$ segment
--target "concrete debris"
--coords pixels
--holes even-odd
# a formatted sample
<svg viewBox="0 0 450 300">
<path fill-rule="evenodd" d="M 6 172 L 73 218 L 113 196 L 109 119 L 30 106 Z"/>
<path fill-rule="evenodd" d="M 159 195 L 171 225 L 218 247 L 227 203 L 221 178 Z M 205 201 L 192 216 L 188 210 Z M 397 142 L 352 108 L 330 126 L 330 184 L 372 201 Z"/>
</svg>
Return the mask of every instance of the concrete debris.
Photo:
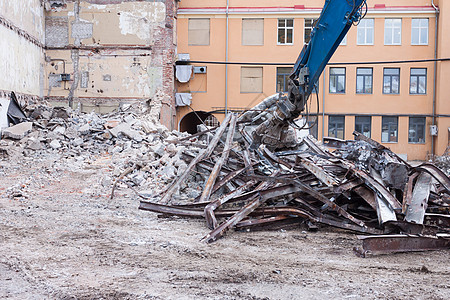
<svg viewBox="0 0 450 300">
<path fill-rule="evenodd" d="M 31 131 L 33 123 L 31 122 L 25 122 L 3 129 L 2 133 L 3 137 L 6 137 L 14 139 L 21 139 Z"/>
<path fill-rule="evenodd" d="M 252 142 L 251 128 L 255 118 L 247 113 L 239 118 L 230 113 L 218 128 L 208 128 L 194 135 L 169 130 L 159 123 L 157 113 L 152 114 L 153 105 L 157 108 L 159 99 L 155 97 L 146 108 L 131 108 L 100 116 L 94 113 L 87 114 L 68 109 L 54 109 L 42 106 L 34 108 L 29 114 L 31 122 L 20 124 L 7 129 L 23 128 L 12 136 L 5 133 L 0 141 L 0 155 L 15 158 L 25 157 L 30 160 L 50 159 L 59 170 L 69 171 L 96 172 L 106 166 L 111 172 L 96 178 L 88 192 L 93 195 L 99 194 L 99 190 L 111 189 L 111 199 L 119 189 L 130 188 L 144 198 L 138 208 L 164 214 L 204 218 L 211 232 L 203 238 L 207 242 L 214 242 L 231 229 L 247 231 L 266 229 L 283 229 L 299 225 L 306 230 L 316 230 L 321 227 L 331 226 L 369 235 L 392 235 L 391 237 L 378 239 L 362 238 L 363 248 L 357 250 L 360 255 L 406 251 L 419 251 L 446 247 L 450 226 L 449 222 L 450 204 L 450 178 L 434 165 L 429 163 L 413 166 L 382 145 L 357 133 L 353 142 L 327 138 L 322 145 L 312 137 L 293 132 L 288 134 L 297 138 L 286 143 L 295 147 L 273 148 L 262 145 L 253 150 L 248 149 Z M 14 199 L 30 196 L 28 191 L 18 186 L 10 189 L 7 194 Z M 412 239 L 424 235 L 439 239 L 439 243 L 427 247 L 429 239 Z M 395 249 L 395 240 L 400 234 L 403 245 L 401 249 Z M 389 247 L 384 248 L 378 244 L 389 240 Z M 415 241 L 421 241 L 416 248 Z"/>
</svg>

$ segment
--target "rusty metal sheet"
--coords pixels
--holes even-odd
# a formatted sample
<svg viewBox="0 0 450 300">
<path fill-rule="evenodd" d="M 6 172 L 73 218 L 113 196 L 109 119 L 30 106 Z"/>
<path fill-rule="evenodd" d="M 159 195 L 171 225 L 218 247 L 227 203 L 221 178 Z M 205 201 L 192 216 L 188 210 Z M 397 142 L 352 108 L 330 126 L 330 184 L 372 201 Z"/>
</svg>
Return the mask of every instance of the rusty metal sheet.
<svg viewBox="0 0 450 300">
<path fill-rule="evenodd" d="M 363 241 L 362 249 L 353 249 L 365 258 L 368 255 L 385 254 L 399 252 L 410 252 L 425 251 L 446 249 L 450 249 L 450 234 L 440 234 L 437 236 L 405 235 L 391 235 L 369 236 L 358 236 L 359 239 Z"/>
<path fill-rule="evenodd" d="M 418 172 L 414 173 L 410 176 L 409 177 L 408 181 L 405 186 L 404 191 L 403 197 L 402 212 L 404 214 L 406 214 L 406 211 L 411 202 L 412 195 L 413 191 L 413 185 L 414 181 L 419 174 Z"/>
<path fill-rule="evenodd" d="M 300 158 L 300 164 L 320 180 L 321 182 L 330 187 L 335 186 L 338 184 L 338 179 L 331 174 L 330 174 L 326 171 L 320 166 L 306 159 L 302 158 Z"/>
<path fill-rule="evenodd" d="M 371 190 L 368 188 L 364 186 L 362 186 L 354 189 L 355 193 L 356 193 L 363 199 L 375 210 L 377 209 L 377 203 L 375 199 L 375 193 Z"/>
<path fill-rule="evenodd" d="M 375 193 L 375 198 L 377 205 L 377 210 L 376 208 L 379 223 L 380 225 L 386 223 L 384 222 L 392 221 L 396 221 L 397 219 L 394 209 L 390 206 L 388 202 L 382 197 L 381 197 L 379 193 Z M 384 187 L 384 184 L 379 173 L 372 168 L 371 167 L 370 172 L 372 176 L 378 183 Z"/>
<path fill-rule="evenodd" d="M 409 222 L 413 222 L 419 224 L 423 224 L 424 217 L 427 206 L 428 198 L 430 193 L 431 177 L 428 173 L 423 172 L 418 178 L 413 191 L 411 202 L 408 206 L 406 213 L 405 220 Z"/>
<path fill-rule="evenodd" d="M 447 193 L 450 193 L 450 178 L 443 173 L 440 169 L 433 165 L 432 164 L 424 163 L 415 168 L 415 170 L 424 171 L 430 174 L 431 175 L 446 189 Z"/>
<path fill-rule="evenodd" d="M 200 154 L 193 159 L 183 174 L 178 177 L 177 178 L 170 187 L 163 195 L 161 201 L 163 203 L 168 203 L 175 192 L 190 173 L 197 163 L 203 159 L 210 156 L 219 141 L 232 117 L 232 114 L 228 114 L 222 123 L 208 146 L 208 148 L 203 150 Z"/>
<path fill-rule="evenodd" d="M 220 158 L 216 162 L 212 170 L 203 190 L 200 200 L 200 202 L 207 202 L 209 199 L 213 190 L 213 186 L 222 167 L 228 157 L 230 151 L 234 136 L 237 118 L 237 115 L 231 114 L 232 115 L 226 140 L 224 149 Z"/>
<path fill-rule="evenodd" d="M 258 207 L 268 200 L 272 198 L 283 196 L 300 192 L 302 189 L 299 187 L 294 185 L 290 186 L 279 187 L 272 189 L 257 192 L 258 197 L 249 203 L 237 213 L 220 225 L 213 230 L 207 235 L 202 239 L 209 243 L 213 242 L 224 235 L 227 230 L 236 224 L 248 215 Z"/>
<path fill-rule="evenodd" d="M 402 207 L 399 201 L 387 190 L 385 186 L 376 180 L 364 171 L 358 169 L 351 163 L 347 161 L 341 160 L 340 161 L 343 165 L 352 170 L 353 173 L 364 181 L 370 189 L 371 188 L 374 192 L 381 194 L 391 207 L 392 209 L 397 210 L 401 210 Z"/>
</svg>

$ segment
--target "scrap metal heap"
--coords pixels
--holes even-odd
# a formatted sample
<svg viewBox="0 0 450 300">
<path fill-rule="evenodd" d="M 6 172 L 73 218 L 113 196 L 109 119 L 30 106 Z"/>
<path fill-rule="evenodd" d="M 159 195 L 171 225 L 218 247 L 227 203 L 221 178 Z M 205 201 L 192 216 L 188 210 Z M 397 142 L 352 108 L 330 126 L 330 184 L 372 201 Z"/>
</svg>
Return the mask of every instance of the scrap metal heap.
<svg viewBox="0 0 450 300">
<path fill-rule="evenodd" d="M 326 139 L 323 146 L 310 136 L 305 136 L 299 141 L 295 141 L 298 137 L 294 135 L 290 142 L 297 145 L 288 149 L 271 149 L 263 145 L 253 151 L 248 150 L 251 143 L 250 132 L 265 111 L 271 104 L 266 101 L 238 118 L 236 114 L 229 114 L 218 128 L 206 130 L 178 140 L 179 144 L 204 148 L 197 154 L 184 151 L 184 159 L 190 164 L 158 197 L 146 198 L 141 194 L 140 209 L 170 215 L 199 218 L 204 218 L 211 232 L 203 238 L 208 243 L 216 241 L 230 229 L 243 230 L 279 229 L 303 224 L 313 231 L 321 224 L 366 234 L 358 237 L 363 241 L 362 249 L 354 249 L 361 255 L 409 251 L 418 251 L 450 248 L 450 178 L 430 162 L 413 167 L 391 151 L 375 141 L 355 132 L 355 140 Z M 196 172 L 207 175 L 201 195 L 185 203 L 174 203 L 174 197 L 190 175 Z M 202 138 L 209 138 L 209 143 L 203 146 L 195 142 Z M 276 97 L 269 97 L 269 102 L 276 101 Z"/>
</svg>

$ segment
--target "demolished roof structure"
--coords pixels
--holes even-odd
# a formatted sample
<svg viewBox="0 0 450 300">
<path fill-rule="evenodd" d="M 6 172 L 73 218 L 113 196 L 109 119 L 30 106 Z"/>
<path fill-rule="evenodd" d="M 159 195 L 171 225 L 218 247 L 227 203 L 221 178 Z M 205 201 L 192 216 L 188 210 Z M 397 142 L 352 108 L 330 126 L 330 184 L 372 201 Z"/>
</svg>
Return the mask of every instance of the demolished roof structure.
<svg viewBox="0 0 450 300">
<path fill-rule="evenodd" d="M 276 229 L 302 224 L 313 230 L 319 225 L 326 225 L 361 233 L 362 249 L 355 249 L 360 255 L 439 249 L 448 249 L 450 245 L 450 218 L 449 211 L 450 178 L 432 163 L 425 163 L 413 166 L 382 145 L 355 131 L 355 140 L 325 139 L 323 146 L 310 136 L 304 137 L 293 149 L 278 151 L 263 145 L 254 151 L 250 151 L 251 138 L 245 126 L 254 126 L 255 118 L 247 113 L 239 117 L 229 113 L 220 127 L 177 140 L 177 144 L 201 147 L 197 154 L 188 150 L 183 153 L 183 157 L 189 165 L 163 192 L 141 201 L 139 209 L 170 215 L 187 217 L 204 218 L 211 232 L 202 239 L 211 243 L 225 235 L 229 229 L 250 230 L 267 228 Z M 201 194 L 184 202 L 174 201 L 191 173 L 203 174 L 205 181 Z M 202 137 L 209 141 L 204 144 L 198 144 Z M 255 107 L 254 111 L 260 112 L 266 107 Z"/>
</svg>

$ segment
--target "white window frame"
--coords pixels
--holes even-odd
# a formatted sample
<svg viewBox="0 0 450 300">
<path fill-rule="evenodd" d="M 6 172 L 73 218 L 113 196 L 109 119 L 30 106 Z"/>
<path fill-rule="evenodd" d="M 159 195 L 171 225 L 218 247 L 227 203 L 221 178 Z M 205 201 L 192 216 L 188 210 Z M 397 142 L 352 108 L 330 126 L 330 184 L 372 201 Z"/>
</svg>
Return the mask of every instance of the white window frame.
<svg viewBox="0 0 450 300">
<path fill-rule="evenodd" d="M 411 45 L 428 45 L 429 37 L 429 19 L 427 18 L 413 18 L 411 21 Z M 426 42 L 422 43 L 421 42 L 421 35 L 422 29 L 426 29 Z M 418 34 L 418 43 L 414 43 L 413 40 L 414 40 L 413 37 L 415 33 Z M 414 26 L 414 21 L 417 20 L 419 21 L 419 25 L 418 26 Z M 422 21 L 426 21 L 426 26 L 422 26 Z"/>
<path fill-rule="evenodd" d="M 292 18 L 280 18 L 282 19 L 278 19 L 277 26 L 277 45 L 293 45 L 294 43 L 294 19 Z M 280 43 L 279 40 L 279 33 L 280 29 L 284 29 L 285 37 L 286 42 L 287 40 L 287 35 L 289 30 L 291 30 L 292 34 L 292 42 L 290 43 L 284 42 L 286 43 Z M 284 27 L 280 27 L 279 22 L 280 20 L 284 20 L 285 21 L 285 25 Z M 292 20 L 292 26 L 288 26 L 287 23 L 288 20 Z"/>
<path fill-rule="evenodd" d="M 346 44 L 347 46 L 347 33 L 342 40 L 340 44 L 341 45 L 345 46 Z"/>
<path fill-rule="evenodd" d="M 310 29 L 310 34 L 314 28 L 314 24 L 317 19 L 315 18 L 305 18 L 304 21 L 303 39 L 303 44 L 306 44 L 310 41 L 306 42 L 305 36 L 306 38 L 306 30 L 309 29 Z M 311 25 L 310 26 L 306 26 L 306 22 L 307 20 L 311 21 Z"/>
<path fill-rule="evenodd" d="M 374 20 L 373 18 L 371 19 L 362 19 L 357 27 L 357 45 L 374 45 Z M 371 43 L 367 42 L 368 32 L 371 28 L 372 34 L 372 41 Z M 365 32 L 364 33 L 364 41 L 360 41 L 359 38 L 359 36 L 361 31 Z"/>
<path fill-rule="evenodd" d="M 384 45 L 401 45 L 402 37 L 402 19 L 400 18 L 386 18 L 385 21 L 384 40 Z M 399 42 L 395 42 L 395 29 L 399 29 Z M 395 19 L 396 20 L 400 20 L 400 24 L 399 27 L 394 24 Z M 387 39 L 387 35 L 391 37 L 391 43 L 388 43 L 386 37 Z"/>
</svg>

